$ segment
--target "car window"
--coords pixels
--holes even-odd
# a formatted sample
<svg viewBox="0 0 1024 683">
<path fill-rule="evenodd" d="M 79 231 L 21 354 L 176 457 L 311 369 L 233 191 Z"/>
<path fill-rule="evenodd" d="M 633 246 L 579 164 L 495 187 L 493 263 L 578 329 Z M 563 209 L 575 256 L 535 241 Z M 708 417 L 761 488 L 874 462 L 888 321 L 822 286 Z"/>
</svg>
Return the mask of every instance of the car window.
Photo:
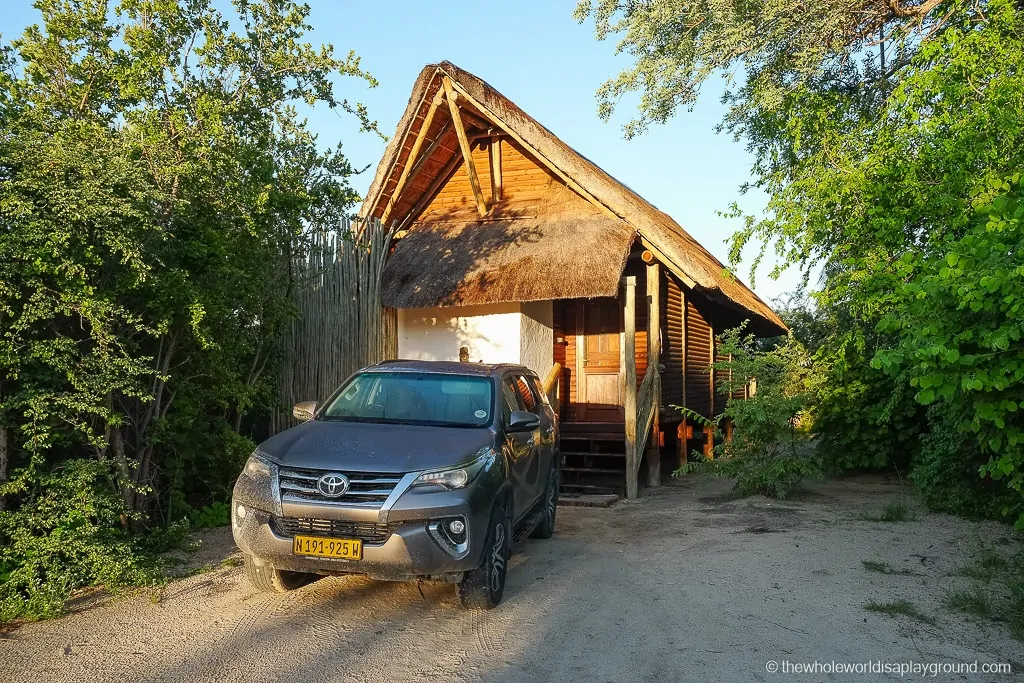
<svg viewBox="0 0 1024 683">
<path fill-rule="evenodd" d="M 368 372 L 355 375 L 320 414 L 318 420 L 414 424 L 467 427 L 480 427 L 489 425 L 493 393 L 491 381 L 486 377 L 404 372 Z"/>
<path fill-rule="evenodd" d="M 534 393 L 538 396 L 541 403 L 548 406 L 549 402 L 547 396 L 544 392 L 539 378 L 530 376 L 528 379 L 530 386 L 534 389 Z"/>
<path fill-rule="evenodd" d="M 526 410 L 532 413 L 537 413 L 538 407 L 537 397 L 535 396 L 528 383 L 528 377 L 523 375 L 515 375 L 516 386 Z"/>
<path fill-rule="evenodd" d="M 505 377 L 502 382 L 502 406 L 504 421 L 505 425 L 509 422 L 513 411 L 526 410 L 521 396 L 511 377 Z"/>
</svg>

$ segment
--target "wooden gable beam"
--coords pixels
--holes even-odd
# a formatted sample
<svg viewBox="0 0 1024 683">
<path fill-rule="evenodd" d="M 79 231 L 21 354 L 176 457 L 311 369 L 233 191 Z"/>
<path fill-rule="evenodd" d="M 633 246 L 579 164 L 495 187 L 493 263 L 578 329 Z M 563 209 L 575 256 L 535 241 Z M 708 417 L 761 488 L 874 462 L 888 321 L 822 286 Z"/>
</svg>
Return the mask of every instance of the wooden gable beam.
<svg viewBox="0 0 1024 683">
<path fill-rule="evenodd" d="M 406 229 L 419 214 L 428 207 L 434 197 L 453 172 L 461 159 L 461 155 L 455 155 L 436 176 L 430 186 L 426 189 L 412 209 L 408 212 L 399 225 L 399 231 Z"/>
<path fill-rule="evenodd" d="M 381 222 L 386 224 L 387 220 L 390 216 L 395 204 L 406 184 L 411 178 L 413 166 L 417 166 L 416 170 L 419 171 L 419 166 L 416 162 L 421 147 L 425 139 L 428 130 L 432 123 L 437 110 L 441 105 L 443 98 L 440 90 L 433 99 L 426 115 L 423 123 L 419 130 L 395 189 L 391 194 L 381 218 Z"/>
<path fill-rule="evenodd" d="M 492 202 L 496 202 L 502 199 L 503 186 L 502 173 L 502 147 L 501 138 L 496 136 L 492 138 L 488 147 L 490 167 Z"/>
<path fill-rule="evenodd" d="M 691 289 L 695 289 L 697 284 L 693 279 L 686 274 L 675 264 L 659 249 L 646 238 L 641 235 L 641 243 L 645 249 L 650 250 L 657 259 L 663 264 L 687 286 Z"/>
<path fill-rule="evenodd" d="M 446 122 L 439 131 L 436 137 L 431 143 L 423 152 L 412 168 L 406 181 L 406 187 L 411 186 L 415 178 L 422 168 L 429 160 L 438 147 L 444 135 L 448 133 L 451 122 Z"/>
<path fill-rule="evenodd" d="M 487 213 L 487 208 L 480 185 L 470 145 L 460 114 L 459 108 L 456 101 L 457 96 L 453 88 L 450 78 L 444 74 L 442 81 L 443 86 L 451 113 L 454 127 L 456 132 L 476 203 L 479 216 L 484 217 Z"/>
<path fill-rule="evenodd" d="M 608 216 L 617 219 L 622 219 L 605 205 L 598 200 L 520 136 L 502 123 L 499 117 L 488 109 L 457 84 L 452 85 L 448 76 L 443 76 L 447 87 L 452 87 L 458 94 L 466 99 L 474 108 L 507 134 L 521 146 L 542 162 L 569 187 Z"/>
</svg>

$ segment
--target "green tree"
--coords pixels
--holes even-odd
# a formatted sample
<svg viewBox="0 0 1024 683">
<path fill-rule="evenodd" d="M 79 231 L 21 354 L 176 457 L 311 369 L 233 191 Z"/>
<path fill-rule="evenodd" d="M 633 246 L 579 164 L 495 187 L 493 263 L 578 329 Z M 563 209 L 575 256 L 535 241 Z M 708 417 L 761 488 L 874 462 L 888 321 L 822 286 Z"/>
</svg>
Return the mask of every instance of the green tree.
<svg viewBox="0 0 1024 683">
<path fill-rule="evenodd" d="M 764 218 L 749 217 L 730 243 L 734 262 L 752 241 L 782 258 L 776 269 L 821 267 L 821 287 L 814 295 L 818 359 L 830 374 L 818 399 L 816 423 L 830 452 L 847 455 L 837 465 L 878 465 L 921 458 L 935 463 L 937 440 L 921 438 L 938 430 L 960 434 L 956 445 L 941 448 L 952 472 L 981 455 L 983 476 L 1019 492 L 1021 460 L 1016 412 L 1024 386 L 1015 366 L 1020 322 L 1013 294 L 1019 227 L 1006 207 L 1015 206 L 1016 175 L 1024 165 L 1024 18 L 1019 4 L 1006 0 L 980 2 L 828 3 L 811 7 L 772 0 L 740 6 L 652 0 L 634 3 L 580 3 L 579 17 L 594 16 L 600 39 L 616 33 L 635 64 L 600 90 L 601 113 L 608 116 L 621 95 L 640 90 L 640 117 L 626 127 L 627 136 L 693 102 L 701 85 L 714 74 L 725 73 L 729 109 L 721 128 L 744 138 L 755 157 L 753 182 L 771 197 Z M 992 299 L 984 304 L 971 298 L 986 292 Z M 961 269 L 951 260 L 969 255 Z"/>
<path fill-rule="evenodd" d="M 354 54 L 336 58 L 332 47 L 306 43 L 309 7 L 287 0 L 234 0 L 226 14 L 206 0 L 36 0 L 42 20 L 0 51 L 0 497 L 13 514 L 33 521 L 18 543 L 24 553 L 31 538 L 40 539 L 40 550 L 67 525 L 50 498 L 107 485 L 123 507 L 112 517 L 128 528 L 180 518 L 192 507 L 227 497 L 232 478 L 253 444 L 247 437 L 276 400 L 272 377 L 279 329 L 293 315 L 291 266 L 309 231 L 332 225 L 358 198 L 346 180 L 354 171 L 338 147 L 322 148 L 300 114 L 300 107 L 326 106 L 351 113 L 367 131 L 377 129 L 362 106 L 336 96 L 334 80 L 339 75 L 376 85 Z M 61 574 L 58 555 L 19 583 L 23 591 Z M 81 472 L 80 486 L 44 484 L 60 472 Z M 89 523 L 101 529 L 112 518 L 106 502 Z M 0 562 L 0 575 L 19 561 L 8 553 Z M 15 527 L 0 518 L 0 535 Z"/>
</svg>

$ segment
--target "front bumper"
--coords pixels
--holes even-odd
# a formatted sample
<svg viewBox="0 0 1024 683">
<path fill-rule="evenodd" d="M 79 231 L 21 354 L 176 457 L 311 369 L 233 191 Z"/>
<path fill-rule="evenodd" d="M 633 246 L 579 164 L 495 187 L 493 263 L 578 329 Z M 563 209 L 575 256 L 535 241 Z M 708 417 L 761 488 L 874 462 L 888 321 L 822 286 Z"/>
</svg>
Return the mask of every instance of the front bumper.
<svg viewBox="0 0 1024 683">
<path fill-rule="evenodd" d="M 432 489 L 407 491 L 386 514 L 386 520 L 378 520 L 376 512 L 370 520 L 365 509 L 347 509 L 342 506 L 314 504 L 289 506 L 284 512 L 286 517 L 361 522 L 386 522 L 391 533 L 383 543 L 363 542 L 361 560 L 312 557 L 293 554 L 293 537 L 275 532 L 271 513 L 252 507 L 237 497 L 232 506 L 232 530 L 237 546 L 260 564 L 265 563 L 282 570 L 327 574 L 363 574 L 385 580 L 405 580 L 422 577 L 456 580 L 458 574 L 478 566 L 482 558 L 482 549 L 491 507 L 481 496 L 465 490 L 449 492 Z M 468 546 L 466 552 L 454 555 L 427 529 L 432 520 L 461 516 L 467 522 Z M 239 525 L 235 510 L 240 501 L 249 510 Z"/>
</svg>

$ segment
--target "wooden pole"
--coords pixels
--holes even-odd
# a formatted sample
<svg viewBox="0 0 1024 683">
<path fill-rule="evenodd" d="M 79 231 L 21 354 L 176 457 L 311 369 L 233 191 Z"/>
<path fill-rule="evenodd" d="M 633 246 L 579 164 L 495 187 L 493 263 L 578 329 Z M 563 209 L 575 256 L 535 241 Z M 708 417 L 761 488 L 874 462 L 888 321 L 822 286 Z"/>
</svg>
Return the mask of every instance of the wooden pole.
<svg viewBox="0 0 1024 683">
<path fill-rule="evenodd" d="M 487 212 L 486 202 L 483 197 L 469 141 L 460 115 L 460 111 L 456 101 L 457 96 L 453 90 L 451 82 L 448 76 L 444 76 L 442 81 L 454 125 L 476 203 L 478 212 L 481 217 L 486 216 Z"/>
<path fill-rule="evenodd" d="M 421 127 L 418 132 L 394 191 L 392 192 L 381 218 L 381 222 L 385 224 L 406 183 L 412 176 L 411 171 L 415 165 L 418 172 L 419 167 L 416 163 L 419 152 L 434 118 L 435 114 L 443 99 L 441 92 L 438 92 L 433 99 Z"/>
<path fill-rule="evenodd" d="M 452 159 L 446 165 L 435 177 L 430 186 L 424 192 L 414 206 L 401 220 L 398 226 L 399 233 L 407 228 L 427 207 L 456 168 L 461 157 L 460 155 L 454 155 Z"/>
<path fill-rule="evenodd" d="M 609 217 L 614 219 L 621 218 L 604 204 L 599 201 L 568 174 L 562 170 L 532 145 L 514 131 L 505 127 L 498 117 L 485 106 L 462 88 L 459 86 L 458 93 L 462 96 L 479 112 L 489 119 L 517 143 L 529 151 L 531 155 L 541 161 L 568 186 L 590 202 Z M 446 76 L 445 82 L 451 85 L 450 79 Z"/>
<path fill-rule="evenodd" d="M 491 188 L 492 204 L 502 199 L 503 184 L 502 177 L 502 143 L 500 137 L 495 137 L 491 139 L 488 149 L 489 153 L 491 182 Z"/>
<path fill-rule="evenodd" d="M 709 459 L 713 459 L 714 455 L 713 451 L 714 443 L 714 428 L 706 424 L 703 428 L 705 442 L 704 440 L 703 454 Z M 711 420 L 715 414 L 715 374 L 713 366 L 709 366 L 707 370 L 710 377 L 709 415 L 707 417 Z M 708 320 L 709 344 L 711 362 L 713 363 L 715 359 L 715 339 L 712 320 Z"/>
<path fill-rule="evenodd" d="M 680 299 L 682 323 L 681 359 L 682 363 L 682 406 L 687 407 L 687 340 L 687 306 L 686 289 L 680 287 Z M 678 444 L 678 466 L 683 468 L 688 462 L 688 440 L 690 431 L 687 418 L 684 413 L 677 434 Z"/>
<path fill-rule="evenodd" d="M 638 497 L 638 480 L 637 425 L 637 393 L 635 343 L 636 339 L 636 305 L 635 300 L 636 276 L 623 277 L 624 297 L 624 384 L 625 443 L 626 455 L 626 497 L 632 499 Z"/>
<path fill-rule="evenodd" d="M 660 313 L 660 267 L 657 261 L 650 261 L 646 267 L 648 308 L 647 331 L 647 340 L 648 372 L 658 372 L 660 362 L 661 340 Z M 652 398 L 654 402 L 652 431 L 644 457 L 647 462 L 647 484 L 651 487 L 661 486 L 660 439 L 661 373 L 655 377 L 655 384 Z"/>
</svg>

